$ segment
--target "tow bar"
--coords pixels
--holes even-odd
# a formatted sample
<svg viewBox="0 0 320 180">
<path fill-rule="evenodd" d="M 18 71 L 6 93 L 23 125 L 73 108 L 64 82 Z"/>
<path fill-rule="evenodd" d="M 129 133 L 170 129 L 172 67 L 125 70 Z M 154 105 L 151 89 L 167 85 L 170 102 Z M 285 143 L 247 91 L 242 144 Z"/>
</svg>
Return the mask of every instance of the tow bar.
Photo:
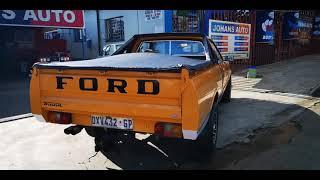
<svg viewBox="0 0 320 180">
<path fill-rule="evenodd" d="M 77 125 L 75 126 L 71 126 L 65 129 L 64 128 L 64 133 L 68 135 L 71 134 L 71 135 L 75 135 L 81 132 L 81 130 L 85 127 Z"/>
</svg>

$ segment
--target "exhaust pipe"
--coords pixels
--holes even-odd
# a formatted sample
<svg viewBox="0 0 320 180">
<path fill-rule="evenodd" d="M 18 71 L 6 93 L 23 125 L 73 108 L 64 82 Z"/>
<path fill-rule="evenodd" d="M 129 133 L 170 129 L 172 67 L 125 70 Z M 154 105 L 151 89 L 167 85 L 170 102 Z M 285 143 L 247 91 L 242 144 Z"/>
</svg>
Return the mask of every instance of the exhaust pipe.
<svg viewBox="0 0 320 180">
<path fill-rule="evenodd" d="M 65 129 L 64 128 L 64 133 L 67 135 L 72 134 L 70 135 L 75 135 L 79 133 L 80 133 L 83 128 L 83 126 L 75 125 L 77 126 L 71 126 Z"/>
</svg>

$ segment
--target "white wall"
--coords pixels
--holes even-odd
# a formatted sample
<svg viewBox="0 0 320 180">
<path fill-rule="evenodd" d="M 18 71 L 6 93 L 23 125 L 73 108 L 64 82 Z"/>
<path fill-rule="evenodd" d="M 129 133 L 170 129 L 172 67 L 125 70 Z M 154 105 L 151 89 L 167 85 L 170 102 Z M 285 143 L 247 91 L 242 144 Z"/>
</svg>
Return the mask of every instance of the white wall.
<svg viewBox="0 0 320 180">
<path fill-rule="evenodd" d="M 63 29 L 62 31 L 63 37 L 67 42 L 67 48 L 71 53 L 72 58 L 75 59 L 83 59 L 83 48 L 84 50 L 84 58 L 87 59 L 96 58 L 98 55 L 98 38 L 96 11 L 94 10 L 84 10 L 85 27 L 84 31 L 85 30 L 87 41 L 91 39 L 92 43 L 91 48 L 88 48 L 87 43 L 87 42 L 81 43 L 83 42 L 75 42 L 74 35 L 74 29 Z"/>
<path fill-rule="evenodd" d="M 105 20 L 107 19 L 116 17 L 123 16 L 124 26 L 124 35 L 125 41 L 119 42 L 116 43 L 123 43 L 132 37 L 133 35 L 138 33 L 138 20 L 137 11 L 135 10 L 101 10 L 99 11 L 100 25 L 100 31 L 101 43 L 101 47 L 102 47 L 107 44 L 111 44 L 107 42 L 106 41 L 106 35 Z"/>
<path fill-rule="evenodd" d="M 161 11 L 162 15 L 160 19 L 147 21 L 145 19 L 145 11 L 143 10 L 99 10 L 100 27 L 101 47 L 101 49 L 104 45 L 108 44 L 119 43 L 123 43 L 130 39 L 133 35 L 137 34 L 152 33 L 158 33 L 163 32 L 165 31 L 164 26 L 164 11 Z M 120 17 L 118 16 L 123 16 L 124 26 L 124 31 L 125 41 L 119 42 L 106 42 L 105 27 L 105 19 L 113 18 L 116 17 Z"/>
<path fill-rule="evenodd" d="M 145 15 L 145 10 L 140 10 L 138 11 L 139 21 L 139 34 L 152 33 L 161 33 L 165 32 L 165 27 L 164 14 L 164 10 L 161 11 L 161 16 L 159 19 L 151 20 L 146 20 Z"/>
<path fill-rule="evenodd" d="M 164 10 L 161 11 L 161 16 L 159 19 L 147 21 L 145 19 L 145 10 L 99 10 L 100 31 L 101 45 L 101 50 L 105 44 L 123 43 L 130 39 L 133 35 L 137 34 L 152 33 L 158 33 L 165 32 L 164 24 Z M 89 38 L 92 42 L 92 47 L 90 48 L 87 47 L 87 43 L 84 43 L 84 51 L 85 59 L 89 59 L 97 57 L 99 55 L 98 40 L 98 35 L 96 10 L 84 10 L 85 26 L 85 30 L 88 41 Z M 105 19 L 113 18 L 123 16 L 124 24 L 124 31 L 125 41 L 119 42 L 106 42 L 105 27 Z M 83 59 L 83 49 L 82 42 L 75 42 L 74 37 L 74 29 L 62 29 L 63 39 L 67 40 L 67 48 L 71 53 L 73 59 Z"/>
<path fill-rule="evenodd" d="M 98 13 L 94 10 L 86 10 L 85 13 L 85 29 L 87 40 L 91 40 L 91 48 L 86 48 L 86 57 L 90 58 L 94 58 L 98 56 L 98 43 L 97 18 L 96 13 Z"/>
</svg>

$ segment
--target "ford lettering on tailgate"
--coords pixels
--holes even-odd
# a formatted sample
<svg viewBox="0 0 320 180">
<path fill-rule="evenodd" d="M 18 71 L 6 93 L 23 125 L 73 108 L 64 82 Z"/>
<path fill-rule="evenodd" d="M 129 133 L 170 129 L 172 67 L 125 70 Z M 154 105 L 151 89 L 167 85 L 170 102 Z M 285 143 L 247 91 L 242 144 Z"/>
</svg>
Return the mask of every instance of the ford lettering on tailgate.
<svg viewBox="0 0 320 180">
<path fill-rule="evenodd" d="M 137 94 L 146 94 L 155 95 L 159 94 L 160 90 L 159 85 L 159 81 L 155 80 L 137 80 L 137 85 L 138 89 L 137 90 Z M 126 80 L 120 79 L 106 79 L 106 83 L 108 83 L 108 87 L 105 91 L 115 93 L 115 88 L 119 92 L 125 94 L 127 93 L 126 88 L 128 84 L 127 84 Z M 95 78 L 80 78 L 79 81 L 79 86 L 80 90 L 85 91 L 97 91 L 99 86 L 98 85 L 98 80 Z M 56 77 L 56 82 L 57 84 L 56 89 L 64 89 L 64 86 L 68 84 L 68 81 L 73 81 L 73 77 L 57 76 Z M 152 83 L 152 91 L 147 92 L 146 89 L 146 83 Z M 85 81 L 91 81 L 92 85 L 91 87 L 85 87 Z"/>
</svg>

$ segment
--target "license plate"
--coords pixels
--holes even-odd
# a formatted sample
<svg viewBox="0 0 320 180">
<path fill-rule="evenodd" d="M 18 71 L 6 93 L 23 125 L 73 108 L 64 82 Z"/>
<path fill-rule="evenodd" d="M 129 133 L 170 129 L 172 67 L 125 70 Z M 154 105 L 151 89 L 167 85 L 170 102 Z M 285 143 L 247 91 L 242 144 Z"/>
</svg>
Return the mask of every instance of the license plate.
<svg viewBox="0 0 320 180">
<path fill-rule="evenodd" d="M 91 118 L 92 126 L 103 127 L 118 129 L 122 129 L 131 130 L 133 129 L 133 122 L 131 118 L 127 118 L 115 117 L 106 116 L 92 115 Z"/>
</svg>

